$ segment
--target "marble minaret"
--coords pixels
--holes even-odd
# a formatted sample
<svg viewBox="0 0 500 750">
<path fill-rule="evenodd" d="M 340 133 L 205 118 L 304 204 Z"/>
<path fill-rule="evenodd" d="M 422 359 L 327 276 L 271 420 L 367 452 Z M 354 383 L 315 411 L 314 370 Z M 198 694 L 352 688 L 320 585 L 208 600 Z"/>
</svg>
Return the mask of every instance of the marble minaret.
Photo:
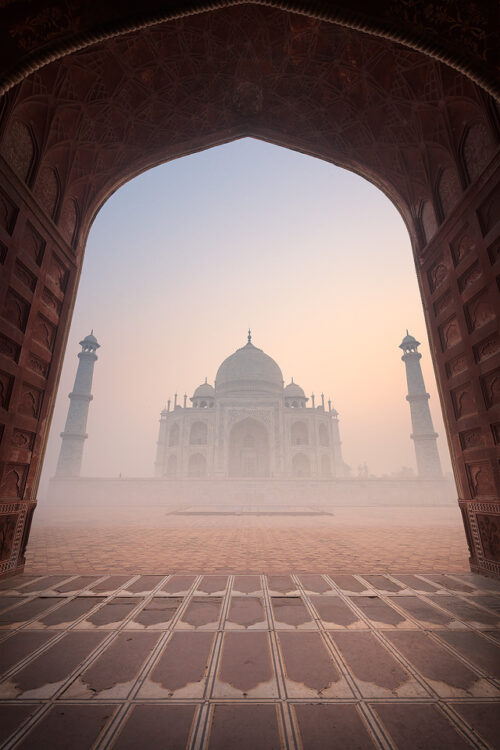
<svg viewBox="0 0 500 750">
<path fill-rule="evenodd" d="M 56 472 L 57 477 L 79 477 L 83 455 L 84 442 L 87 437 L 86 428 L 90 401 L 94 398 L 91 394 L 94 365 L 97 358 L 96 351 L 100 346 L 92 331 L 90 335 L 86 336 L 80 343 L 82 350 L 78 355 L 79 362 L 73 390 L 69 395 L 70 403 L 64 431 L 61 434 L 62 442 Z"/>
<path fill-rule="evenodd" d="M 420 478 L 438 478 L 442 477 L 442 472 L 436 440 L 438 436 L 434 430 L 428 402 L 430 397 L 426 390 L 420 363 L 421 355 L 418 351 L 419 342 L 406 331 L 406 335 L 399 346 L 403 351 L 402 361 L 405 363 L 408 392 L 406 398 L 410 405 L 412 428 L 411 438 L 414 442 L 418 474 Z"/>
</svg>

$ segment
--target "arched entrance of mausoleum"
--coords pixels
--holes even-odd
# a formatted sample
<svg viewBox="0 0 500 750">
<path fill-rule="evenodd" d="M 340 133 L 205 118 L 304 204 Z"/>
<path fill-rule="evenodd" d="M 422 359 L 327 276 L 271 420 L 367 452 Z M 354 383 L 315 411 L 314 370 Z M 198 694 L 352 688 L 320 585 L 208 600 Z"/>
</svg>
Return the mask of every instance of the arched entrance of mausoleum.
<svg viewBox="0 0 500 750">
<path fill-rule="evenodd" d="M 251 418 L 247 418 L 238 422 L 232 427 L 229 435 L 228 454 L 228 476 L 235 477 L 253 478 L 258 477 L 268 477 L 270 472 L 269 440 L 267 428 L 257 420 Z"/>
<path fill-rule="evenodd" d="M 152 166 L 242 136 L 252 136 L 305 152 L 355 171 L 379 186 L 400 210 L 411 238 L 473 569 L 500 573 L 500 398 L 497 385 L 500 372 L 500 337 L 498 331 L 498 275 L 500 251 L 500 195 L 499 112 L 497 103 L 469 78 L 427 54 L 394 41 L 330 22 L 272 7 L 242 3 L 167 21 L 123 34 L 117 27 L 107 39 L 79 41 L 80 49 L 61 57 L 61 51 L 75 49 L 69 42 L 53 52 L 53 61 L 26 77 L 3 97 L 0 113 L 0 261 L 2 265 L 0 343 L 0 474 L 1 573 L 22 568 L 47 434 L 87 236 L 97 210 L 120 184 Z"/>
</svg>

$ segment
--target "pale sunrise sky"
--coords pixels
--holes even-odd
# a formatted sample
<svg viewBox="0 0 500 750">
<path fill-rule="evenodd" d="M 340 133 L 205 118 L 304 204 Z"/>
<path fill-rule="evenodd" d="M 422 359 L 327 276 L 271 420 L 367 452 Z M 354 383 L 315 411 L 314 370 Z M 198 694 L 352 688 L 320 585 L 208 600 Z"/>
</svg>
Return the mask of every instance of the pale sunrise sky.
<svg viewBox="0 0 500 750">
<path fill-rule="evenodd" d="M 344 459 L 357 475 L 357 465 L 366 461 L 372 474 L 392 473 L 403 465 L 415 467 L 404 367 L 398 347 L 407 327 L 421 343 L 422 365 L 444 471 L 451 470 L 408 234 L 399 213 L 382 192 L 361 177 L 317 159 L 259 141 L 244 139 L 163 165 L 139 176 L 118 190 L 101 209 L 90 232 L 46 457 L 41 494 L 55 467 L 77 364 L 78 342 L 93 328 L 102 348 L 98 352 L 82 474 L 94 476 L 152 476 L 160 410 L 174 393 L 190 395 L 206 376 L 211 383 L 222 360 L 246 342 L 247 328 L 252 328 L 253 343 L 277 360 L 287 384 L 291 377 L 319 402 L 323 391 L 339 412 Z"/>
</svg>

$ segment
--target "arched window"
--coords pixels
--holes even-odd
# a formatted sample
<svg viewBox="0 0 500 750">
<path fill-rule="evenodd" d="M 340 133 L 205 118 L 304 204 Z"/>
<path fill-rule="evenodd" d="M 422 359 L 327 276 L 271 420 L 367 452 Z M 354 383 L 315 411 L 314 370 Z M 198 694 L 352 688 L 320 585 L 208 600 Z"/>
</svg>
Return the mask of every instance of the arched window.
<svg viewBox="0 0 500 750">
<path fill-rule="evenodd" d="M 169 456 L 167 464 L 167 469 L 166 474 L 169 476 L 175 476 L 177 472 L 177 455 L 173 454 Z"/>
<path fill-rule="evenodd" d="M 320 424 L 319 429 L 319 441 L 320 445 L 324 447 L 328 447 L 330 445 L 329 434 L 325 424 Z"/>
<path fill-rule="evenodd" d="M 188 473 L 189 477 L 201 477 L 206 476 L 206 461 L 205 457 L 201 454 L 194 454 L 190 456 L 188 464 Z"/>
<path fill-rule="evenodd" d="M 292 460 L 292 469 L 294 477 L 310 477 L 310 462 L 308 457 L 305 454 L 299 453 L 295 454 Z"/>
<path fill-rule="evenodd" d="M 291 434 L 291 439 L 292 445 L 307 445 L 309 442 L 308 433 L 308 429 L 306 424 L 302 422 L 296 422 L 292 425 Z"/>
<path fill-rule="evenodd" d="M 191 425 L 190 434 L 190 445 L 205 445 L 207 442 L 207 427 L 206 423 L 202 422 L 195 422 Z"/>
<path fill-rule="evenodd" d="M 179 442 L 179 426 L 176 422 L 171 428 L 169 434 L 169 445 L 170 447 L 175 446 L 177 446 Z"/>
</svg>

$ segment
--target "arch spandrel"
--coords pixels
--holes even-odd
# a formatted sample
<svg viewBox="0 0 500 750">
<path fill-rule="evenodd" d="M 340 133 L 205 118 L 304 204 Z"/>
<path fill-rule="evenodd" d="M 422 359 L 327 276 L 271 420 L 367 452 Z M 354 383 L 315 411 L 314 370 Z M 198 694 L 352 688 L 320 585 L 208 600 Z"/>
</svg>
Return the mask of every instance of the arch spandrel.
<svg viewBox="0 0 500 750">
<path fill-rule="evenodd" d="M 20 298 L 22 326 L 5 319 L 0 325 L 0 354 L 9 385 L 9 402 L 1 417 L 3 429 L 0 462 L 0 496 L 8 529 L 15 525 L 1 571 L 11 571 L 22 563 L 46 437 L 87 235 L 95 213 L 115 189 L 145 169 L 185 154 L 245 136 L 253 136 L 321 158 L 357 172 L 378 185 L 400 210 L 411 236 L 431 346 L 473 562 L 478 569 L 500 573 L 500 553 L 490 529 L 500 527 L 500 492 L 498 391 L 494 386 L 500 365 L 496 247 L 499 241 L 499 198 L 498 111 L 484 91 L 448 65 L 394 41 L 268 6 L 240 5 L 195 15 L 102 41 L 42 67 L 9 92 L 0 120 L 0 257 L 5 260 L 0 284 L 1 306 L 11 294 L 20 296 L 11 277 L 17 256 L 37 280 L 34 294 Z M 24 183 L 7 158 L 8 130 L 17 119 L 30 129 L 36 148 Z M 37 198 L 36 186 L 49 169 L 57 175 L 57 190 L 52 188 L 50 207 Z M 19 449 L 12 441 L 21 429 L 30 448 Z M 448 168 L 457 177 L 441 184 L 439 179 Z M 469 168 L 475 153 L 481 156 L 481 169 Z M 37 405 L 30 415 L 26 413 L 27 398 Z M 474 126 L 474 137 L 467 147 L 467 134 Z M 472 404 L 466 415 L 460 404 Z"/>
<path fill-rule="evenodd" d="M 295 12 L 306 18 L 321 19 L 397 41 L 437 59 L 447 62 L 489 91 L 498 95 L 498 19 L 496 6 L 487 0 L 477 0 L 473 4 L 449 3 L 439 8 L 439 13 L 430 13 L 426 4 L 404 0 L 380 0 L 375 6 L 367 0 L 276 0 L 261 0 L 260 4 Z M 165 21 L 239 3 L 240 0 L 193 0 L 188 6 L 175 0 L 130 0 L 115 6 L 87 2 L 83 0 L 40 0 L 28 19 L 16 3 L 5 3 L 1 10 L 0 37 L 0 91 L 6 90 L 45 64 L 103 39 Z M 300 37 L 301 24 L 297 22 L 297 36 Z"/>
</svg>

